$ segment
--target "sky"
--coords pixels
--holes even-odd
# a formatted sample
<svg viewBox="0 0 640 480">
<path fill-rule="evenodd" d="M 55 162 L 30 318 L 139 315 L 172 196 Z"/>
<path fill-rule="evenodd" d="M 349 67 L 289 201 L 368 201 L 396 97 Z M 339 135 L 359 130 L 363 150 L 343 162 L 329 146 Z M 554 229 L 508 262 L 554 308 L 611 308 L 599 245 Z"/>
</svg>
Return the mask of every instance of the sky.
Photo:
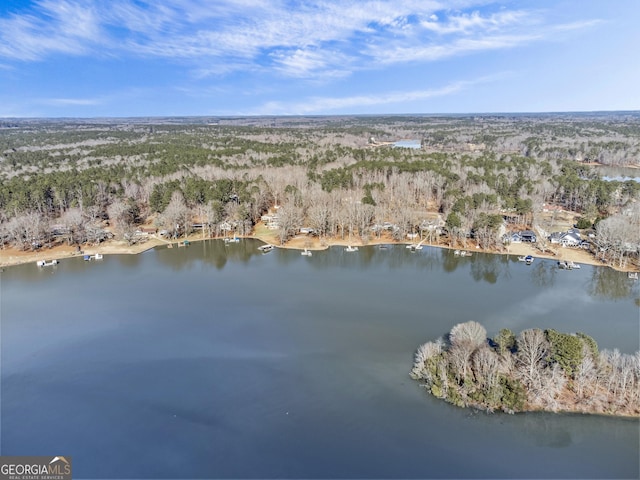
<svg viewBox="0 0 640 480">
<path fill-rule="evenodd" d="M 0 117 L 85 117 L 408 114 L 640 110 L 640 0 L 532 0 L 528 1 L 400 0 L 3 0 L 0 4 Z"/>
</svg>

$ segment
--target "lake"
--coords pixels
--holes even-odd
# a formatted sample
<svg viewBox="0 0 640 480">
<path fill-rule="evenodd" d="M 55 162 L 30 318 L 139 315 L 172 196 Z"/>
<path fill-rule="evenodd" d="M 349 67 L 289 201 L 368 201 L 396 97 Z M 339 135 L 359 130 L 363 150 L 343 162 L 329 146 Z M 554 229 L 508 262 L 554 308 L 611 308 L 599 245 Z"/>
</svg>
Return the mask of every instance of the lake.
<svg viewBox="0 0 640 480">
<path fill-rule="evenodd" d="M 583 266 L 581 270 L 557 270 L 555 262 L 537 260 L 530 267 L 512 257 L 478 254 L 463 259 L 446 250 L 427 248 L 413 254 L 403 246 L 362 248 L 353 254 L 336 247 L 305 257 L 298 251 L 277 249 L 265 255 L 257 251 L 258 241 L 244 240 L 226 247 L 222 241 L 202 241 L 180 249 L 157 248 L 136 256 L 106 256 L 103 261 L 63 260 L 58 267 L 16 266 L 1 273 L 1 449 L 3 455 L 65 455 L 73 458 L 74 478 L 639 478 L 639 420 L 550 413 L 488 414 L 457 408 L 429 396 L 409 375 L 416 346 L 447 333 L 457 323 L 477 319 L 493 337 L 504 326 L 518 332 L 531 326 L 594 336 L 601 348 L 618 348 L 626 354 L 640 350 L 638 283 L 608 268 Z"/>
<path fill-rule="evenodd" d="M 618 181 L 623 182 L 630 181 L 640 182 L 640 171 L 638 168 L 626 167 L 598 166 L 596 171 L 600 174 L 602 179 L 608 181 Z"/>
</svg>

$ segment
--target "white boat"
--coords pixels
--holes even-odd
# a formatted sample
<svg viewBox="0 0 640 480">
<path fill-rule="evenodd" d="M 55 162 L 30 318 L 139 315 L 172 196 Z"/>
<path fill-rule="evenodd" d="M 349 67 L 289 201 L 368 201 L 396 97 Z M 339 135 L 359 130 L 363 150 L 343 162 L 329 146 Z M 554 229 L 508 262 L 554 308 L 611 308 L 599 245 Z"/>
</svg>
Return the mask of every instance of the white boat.
<svg viewBox="0 0 640 480">
<path fill-rule="evenodd" d="M 357 246 L 355 247 L 349 246 L 344 249 L 345 252 L 354 252 L 358 251 L 358 247 Z"/>
<path fill-rule="evenodd" d="M 97 260 L 101 260 L 103 259 L 103 255 L 101 254 L 97 254 L 92 258 L 95 258 Z"/>
<path fill-rule="evenodd" d="M 460 255 L 461 251 L 460 253 L 460 250 L 455 250 L 454 253 L 454 255 Z"/>
<path fill-rule="evenodd" d="M 54 259 L 49 262 L 42 260 L 37 261 L 37 265 L 38 267 L 53 266 L 57 265 L 59 262 L 59 261 Z"/>
<path fill-rule="evenodd" d="M 265 253 L 269 252 L 275 248 L 274 245 L 267 244 L 259 247 L 258 248 L 261 252 Z"/>
<path fill-rule="evenodd" d="M 306 256 L 312 256 L 312 252 L 307 249 L 303 249 L 305 250 L 301 252 L 301 255 Z"/>
<path fill-rule="evenodd" d="M 239 243 L 240 241 L 241 240 L 237 237 L 232 237 L 234 238 L 225 238 L 225 243 Z"/>
<path fill-rule="evenodd" d="M 628 278 L 636 280 L 638 280 L 638 272 L 628 272 Z"/>
<path fill-rule="evenodd" d="M 423 246 L 418 244 L 410 244 L 412 245 L 407 245 L 406 248 L 411 250 L 413 252 L 420 250 L 422 250 Z"/>
<path fill-rule="evenodd" d="M 568 269 L 580 269 L 581 267 L 580 265 L 575 263 L 572 261 L 568 261 L 567 264 Z"/>
<path fill-rule="evenodd" d="M 472 256 L 472 253 L 470 252 L 465 251 L 461 251 L 460 254 L 460 256 L 464 256 L 464 257 L 468 256 Z"/>
</svg>

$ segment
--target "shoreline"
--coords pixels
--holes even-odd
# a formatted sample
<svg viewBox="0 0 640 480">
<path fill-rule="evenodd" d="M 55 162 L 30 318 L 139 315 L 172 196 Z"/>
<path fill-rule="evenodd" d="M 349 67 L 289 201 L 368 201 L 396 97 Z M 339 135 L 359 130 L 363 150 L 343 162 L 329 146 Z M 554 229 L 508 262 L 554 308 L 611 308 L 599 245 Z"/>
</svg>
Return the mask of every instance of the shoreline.
<svg viewBox="0 0 640 480">
<path fill-rule="evenodd" d="M 168 245 L 176 246 L 186 240 L 192 243 L 208 240 L 224 240 L 224 237 L 203 238 L 199 233 L 173 241 L 169 241 L 152 235 L 139 244 L 129 245 L 125 241 L 109 240 L 97 246 L 86 246 L 79 252 L 77 247 L 66 245 L 57 245 L 48 249 L 41 249 L 37 251 L 19 251 L 13 248 L 7 248 L 0 250 L 0 268 L 15 266 L 30 263 L 34 263 L 41 260 L 49 261 L 54 259 L 58 260 L 80 256 L 100 254 L 105 255 L 118 255 L 123 254 L 137 255 L 159 246 Z M 554 251 L 541 252 L 529 243 L 512 244 L 505 250 L 499 251 L 480 249 L 473 245 L 465 247 L 423 243 L 423 247 L 431 247 L 450 250 L 465 250 L 471 253 L 482 253 L 498 255 L 507 255 L 522 256 L 531 255 L 536 258 L 560 261 L 572 261 L 579 264 L 604 267 L 608 267 L 621 272 L 640 272 L 640 266 L 629 265 L 625 268 L 620 268 L 602 263 L 584 250 L 559 247 Z M 237 238 L 258 240 L 282 249 L 321 251 L 333 246 L 339 246 L 346 247 L 350 245 L 360 247 L 382 245 L 410 245 L 415 243 L 410 241 L 398 241 L 388 238 L 378 238 L 365 242 L 359 240 L 353 241 L 337 238 L 320 238 L 303 235 L 295 236 L 283 245 L 278 245 L 276 235 L 264 233 L 241 236 Z"/>
</svg>

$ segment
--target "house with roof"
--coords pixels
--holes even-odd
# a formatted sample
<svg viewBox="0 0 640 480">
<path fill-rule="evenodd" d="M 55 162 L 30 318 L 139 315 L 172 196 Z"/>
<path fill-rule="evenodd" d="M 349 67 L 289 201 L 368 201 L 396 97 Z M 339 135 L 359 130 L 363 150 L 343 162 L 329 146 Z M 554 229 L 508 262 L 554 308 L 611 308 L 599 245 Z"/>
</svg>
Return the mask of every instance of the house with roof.
<svg viewBox="0 0 640 480">
<path fill-rule="evenodd" d="M 520 236 L 523 242 L 527 242 L 534 243 L 537 241 L 537 237 L 535 233 L 533 231 L 529 230 L 525 230 L 520 232 Z"/>
<path fill-rule="evenodd" d="M 576 229 L 570 229 L 565 232 L 553 232 L 549 237 L 549 241 L 553 244 L 560 244 L 564 247 L 575 247 L 580 246 L 583 242 L 580 232 Z"/>
<path fill-rule="evenodd" d="M 511 233 L 505 233 L 502 237 L 503 244 L 504 243 L 522 243 L 522 238 L 519 232 L 515 232 Z"/>
</svg>

